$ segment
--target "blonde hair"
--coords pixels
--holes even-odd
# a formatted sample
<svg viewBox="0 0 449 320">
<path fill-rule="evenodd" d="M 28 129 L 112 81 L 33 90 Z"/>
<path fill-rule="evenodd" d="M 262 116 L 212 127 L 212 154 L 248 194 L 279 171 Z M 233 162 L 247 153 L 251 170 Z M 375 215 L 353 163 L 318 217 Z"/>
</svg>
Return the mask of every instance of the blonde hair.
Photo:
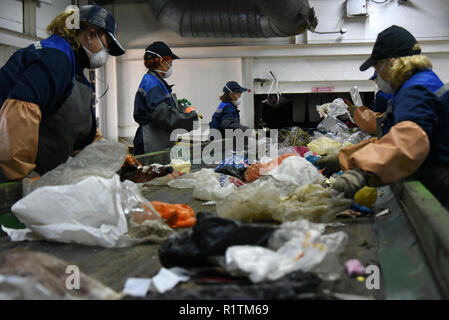
<svg viewBox="0 0 449 320">
<path fill-rule="evenodd" d="M 430 60 L 427 56 L 421 55 L 414 55 L 412 56 L 408 56 L 396 58 L 391 69 L 391 77 L 392 83 L 396 84 L 399 87 L 413 76 L 417 72 L 422 71 L 426 69 L 432 69 L 432 64 Z M 420 50 L 421 48 L 419 44 L 416 44 L 412 50 Z"/>
<path fill-rule="evenodd" d="M 104 33 L 104 30 L 96 26 L 91 24 L 84 21 L 80 22 L 80 29 L 71 29 L 67 28 L 66 23 L 67 19 L 72 16 L 75 11 L 71 9 L 59 14 L 55 17 L 46 30 L 49 35 L 57 35 L 67 40 L 75 51 L 80 47 L 80 43 L 77 37 L 81 31 L 92 29 L 95 29 L 96 32 L 100 34 Z"/>
</svg>

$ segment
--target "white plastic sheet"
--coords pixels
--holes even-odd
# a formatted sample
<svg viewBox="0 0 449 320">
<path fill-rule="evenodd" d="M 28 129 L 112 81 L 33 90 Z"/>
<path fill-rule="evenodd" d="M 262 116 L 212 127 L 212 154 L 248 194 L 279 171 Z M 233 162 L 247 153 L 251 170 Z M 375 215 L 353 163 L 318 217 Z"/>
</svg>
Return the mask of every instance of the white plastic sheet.
<svg viewBox="0 0 449 320">
<path fill-rule="evenodd" d="M 318 183 L 323 180 L 323 176 L 319 174 L 317 170 L 310 162 L 303 158 L 299 156 L 292 156 L 283 160 L 281 164 L 276 168 L 267 174 L 279 181 L 291 183 L 296 185 L 301 186 L 314 183 Z"/>
<path fill-rule="evenodd" d="M 305 218 L 311 221 L 320 222 L 329 222 L 335 219 L 337 213 L 349 208 L 353 200 L 343 198 L 342 194 L 333 194 L 329 188 L 325 188 L 317 184 L 308 184 L 301 187 L 297 187 L 290 183 L 277 181 L 271 177 L 263 177 L 253 183 L 245 185 L 237 191 L 232 193 L 225 199 L 217 202 L 216 207 L 218 215 L 223 218 L 247 221 L 294 221 L 300 218 Z"/>
<path fill-rule="evenodd" d="M 188 281 L 190 277 L 187 270 L 178 267 L 174 267 L 169 269 L 161 268 L 157 274 L 152 278 L 128 278 L 126 282 L 123 290 L 123 294 L 135 297 L 145 297 L 149 291 L 162 294 L 171 290 L 179 283 Z"/>
<path fill-rule="evenodd" d="M 162 219 L 147 200 L 139 193 L 137 185 L 129 181 L 121 183 L 117 174 L 110 179 L 92 176 L 71 185 L 55 186 L 47 186 L 39 188 L 15 204 L 11 209 L 17 218 L 29 228 L 35 234 L 48 240 L 68 243 L 72 242 L 85 245 L 109 247 L 122 247 L 132 245 L 133 241 L 127 237 L 128 225 L 126 216 L 135 212 L 143 212 L 143 204 L 149 208 L 151 216 L 158 221 Z M 9 231 L 12 239 L 25 231 Z M 27 234 L 27 237 L 35 238 L 35 236 Z"/>
<path fill-rule="evenodd" d="M 194 172 L 180 177 L 172 181 L 168 185 L 171 187 L 180 189 L 193 188 L 193 196 L 197 199 L 207 201 L 215 201 L 224 199 L 231 193 L 238 189 L 237 185 L 232 182 L 235 180 L 233 177 L 217 173 L 212 169 L 201 169 L 200 171 Z"/>
<path fill-rule="evenodd" d="M 328 103 L 321 105 L 317 106 L 317 111 L 322 114 L 327 115 L 331 117 L 335 117 L 335 118 L 342 115 L 348 114 L 348 106 L 344 101 L 344 100 L 340 98 L 336 98 L 332 103 Z"/>
<path fill-rule="evenodd" d="M 228 248 L 225 255 L 227 271 L 237 275 L 243 274 L 248 275 L 251 281 L 256 283 L 266 281 L 274 281 L 284 276 L 289 273 L 300 270 L 307 272 L 310 271 L 317 272 L 319 276 L 327 280 L 334 280 L 338 279 L 341 273 L 341 267 L 338 262 L 337 258 L 347 244 L 348 239 L 346 233 L 342 232 L 338 232 L 327 235 L 322 235 L 325 225 L 310 224 L 309 222 L 302 221 L 295 224 L 283 224 L 280 229 L 273 234 L 269 242 L 272 248 L 267 248 L 255 246 L 233 246 Z"/>
<path fill-rule="evenodd" d="M 89 176 L 96 176 L 106 178 L 111 178 L 121 167 L 125 161 L 127 153 L 127 147 L 123 144 L 108 140 L 102 140 L 89 145 L 85 148 L 75 157 L 69 161 L 48 172 L 34 182 L 26 178 L 23 183 L 23 192 L 25 196 L 40 187 L 45 186 L 53 186 L 73 184 Z"/>
</svg>

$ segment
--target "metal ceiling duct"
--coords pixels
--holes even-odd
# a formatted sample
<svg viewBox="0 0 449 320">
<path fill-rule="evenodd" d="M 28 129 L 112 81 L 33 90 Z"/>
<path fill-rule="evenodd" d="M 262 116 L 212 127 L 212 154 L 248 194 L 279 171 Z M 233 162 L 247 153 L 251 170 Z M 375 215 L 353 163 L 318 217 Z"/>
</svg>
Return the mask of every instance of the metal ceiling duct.
<svg viewBox="0 0 449 320">
<path fill-rule="evenodd" d="M 314 30 L 318 22 L 314 9 L 310 7 L 308 0 L 282 0 L 276 1 L 268 0 L 164 0 L 147 0 L 158 22 L 159 22 L 181 35 L 186 37 L 257 38 L 283 37 L 292 36 L 303 33 L 307 29 Z"/>
</svg>

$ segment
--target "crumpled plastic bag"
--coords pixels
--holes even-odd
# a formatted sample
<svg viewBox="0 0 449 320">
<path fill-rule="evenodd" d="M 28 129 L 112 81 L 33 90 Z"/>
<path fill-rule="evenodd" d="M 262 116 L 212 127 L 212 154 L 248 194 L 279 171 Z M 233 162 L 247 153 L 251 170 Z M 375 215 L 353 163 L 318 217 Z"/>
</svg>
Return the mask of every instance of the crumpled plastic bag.
<svg viewBox="0 0 449 320">
<path fill-rule="evenodd" d="M 313 152 L 319 155 L 330 154 L 335 153 L 342 147 L 342 143 L 338 142 L 340 141 L 333 140 L 327 137 L 323 137 L 312 141 L 312 142 L 307 145 L 308 148 Z"/>
<path fill-rule="evenodd" d="M 289 196 L 281 200 L 281 204 L 273 211 L 273 218 L 278 221 L 294 221 L 301 217 L 311 221 L 322 222 L 328 222 L 334 220 L 337 213 L 347 209 L 352 205 L 352 200 L 344 198 L 343 194 L 333 196 L 330 188 L 326 188 L 318 184 L 309 184 L 298 188 Z"/>
<path fill-rule="evenodd" d="M 372 135 L 366 132 L 362 131 L 359 131 L 352 134 L 344 140 L 347 142 L 354 145 L 369 139 L 373 137 Z"/>
<path fill-rule="evenodd" d="M 138 213 L 144 213 L 144 206 L 150 209 L 149 213 L 154 221 L 152 228 L 163 230 L 162 234 L 168 235 L 172 230 L 166 226 L 149 202 L 140 193 L 137 185 L 129 181 L 121 183 L 118 175 L 114 175 L 111 179 L 91 176 L 71 185 L 45 186 L 39 188 L 19 201 L 12 207 L 12 211 L 20 221 L 26 225 L 35 235 L 50 241 L 69 243 L 73 242 L 80 244 L 93 246 L 114 247 L 126 247 L 146 240 L 142 238 L 134 238 L 129 233 L 127 216 Z M 27 237 L 22 236 L 23 230 L 20 230 L 20 239 L 36 238 L 31 235 Z M 10 231 L 9 236 L 14 240 L 15 232 Z M 145 234 L 150 238 L 152 234 Z M 159 235 L 155 238 L 160 240 Z"/>
<path fill-rule="evenodd" d="M 334 117 L 335 118 L 342 115 L 349 114 L 348 107 L 348 106 L 344 101 L 344 100 L 340 98 L 336 98 L 332 103 L 328 103 L 321 105 L 317 106 L 317 110 L 319 114 L 326 116 Z"/>
<path fill-rule="evenodd" d="M 336 259 L 347 244 L 348 238 L 345 232 L 338 232 L 322 236 L 323 228 L 315 226 L 308 230 L 304 230 L 304 225 L 300 224 L 296 226 L 286 225 L 282 225 L 280 230 L 274 232 L 269 243 L 277 243 L 277 248 L 272 249 L 256 246 L 234 246 L 228 248 L 225 255 L 227 271 L 235 275 L 239 275 L 243 274 L 248 275 L 251 281 L 255 283 L 277 280 L 289 273 L 300 270 L 305 272 L 321 270 L 318 274 L 326 279 L 337 280 L 341 272 L 341 267 Z M 321 271 L 337 270 L 327 274 Z M 278 239 L 289 239 L 279 246 L 282 241 Z"/>
<path fill-rule="evenodd" d="M 350 94 L 353 102 L 356 107 L 358 107 L 363 106 L 363 102 L 359 91 L 357 86 L 355 86 L 350 89 Z"/>
<path fill-rule="evenodd" d="M 220 217 L 238 220 L 249 221 L 294 221 L 300 218 L 305 218 L 312 221 L 321 222 L 328 222 L 334 220 L 338 212 L 348 209 L 351 205 L 352 201 L 344 198 L 342 194 L 333 195 L 331 190 L 316 184 L 309 184 L 295 189 L 294 184 L 283 182 L 270 178 L 269 179 L 259 180 L 252 184 L 248 184 L 232 194 L 222 201 L 218 201 L 216 205 L 217 212 Z"/>
<path fill-rule="evenodd" d="M 75 157 L 43 175 L 39 179 L 34 181 L 26 178 L 23 182 L 23 192 L 24 196 L 41 187 L 46 186 L 53 186 L 74 184 L 86 177 L 91 176 L 96 176 L 106 178 L 111 178 L 121 168 L 125 161 L 127 154 L 127 146 L 123 144 L 109 140 L 101 140 L 87 146 Z"/>
<path fill-rule="evenodd" d="M 273 221 L 273 212 L 280 204 L 281 198 L 289 195 L 298 187 L 293 184 L 279 181 L 270 176 L 261 177 L 261 178 L 254 182 L 246 185 L 233 192 L 223 200 L 217 202 L 216 209 L 219 216 L 223 218 L 246 221 Z"/>
<path fill-rule="evenodd" d="M 122 295 L 105 286 L 96 280 L 80 272 L 79 278 L 80 282 L 80 290 L 71 290 L 66 287 L 68 274 L 66 272 L 69 263 L 48 254 L 40 252 L 25 251 L 23 252 L 13 252 L 9 253 L 1 259 L 0 266 L 0 300 L 9 299 L 43 300 L 78 299 L 97 299 L 101 300 L 110 299 L 121 299 Z"/>
<path fill-rule="evenodd" d="M 308 184 L 315 183 L 319 183 L 323 178 L 318 172 L 316 168 L 310 162 L 303 158 L 299 156 L 293 156 L 287 158 L 276 168 L 267 174 L 271 176 L 277 180 L 280 181 L 292 183 L 298 186 L 302 186 Z"/>
<path fill-rule="evenodd" d="M 225 198 L 232 192 L 244 183 L 237 178 L 217 173 L 212 169 L 201 169 L 200 171 L 194 172 L 178 178 L 172 181 L 168 185 L 171 187 L 180 189 L 193 188 L 193 196 L 197 199 L 207 201 L 217 201 Z"/>
<path fill-rule="evenodd" d="M 272 170 L 278 167 L 283 161 L 289 157 L 294 156 L 299 156 L 296 152 L 292 153 L 287 153 L 282 155 L 277 158 L 267 162 L 259 162 L 251 165 L 244 173 L 245 181 L 249 183 L 257 180 L 261 176 L 268 174 Z"/>
<path fill-rule="evenodd" d="M 349 129 L 346 124 L 336 118 L 329 116 L 327 116 L 321 121 L 317 127 L 317 130 L 321 130 L 325 132 L 329 132 L 335 134 L 342 133 L 344 134 L 349 132 Z"/>
</svg>

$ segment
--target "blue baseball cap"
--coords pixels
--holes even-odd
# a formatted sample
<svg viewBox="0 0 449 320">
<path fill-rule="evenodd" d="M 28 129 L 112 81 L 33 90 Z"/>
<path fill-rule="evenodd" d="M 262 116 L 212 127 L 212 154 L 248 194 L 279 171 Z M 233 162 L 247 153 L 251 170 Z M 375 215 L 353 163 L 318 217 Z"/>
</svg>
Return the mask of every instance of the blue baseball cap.
<svg viewBox="0 0 449 320">
<path fill-rule="evenodd" d="M 159 41 L 153 43 L 146 48 L 145 53 L 149 55 L 154 55 L 162 57 L 166 56 L 170 56 L 173 60 L 181 59 L 176 55 L 175 55 L 169 47 L 168 45 L 163 42 Z"/>
<path fill-rule="evenodd" d="M 126 52 L 124 48 L 118 41 L 116 37 L 117 33 L 117 26 L 114 18 L 112 14 L 106 10 L 98 6 L 94 5 L 87 5 L 79 7 L 80 15 L 80 21 L 84 21 L 101 28 L 104 29 L 106 34 L 108 38 L 109 50 L 110 55 L 114 56 L 118 56 L 122 55 Z"/>
<path fill-rule="evenodd" d="M 373 48 L 371 56 L 360 67 L 360 71 L 364 71 L 373 66 L 379 61 L 388 58 L 394 58 L 421 54 L 421 50 L 414 50 L 414 46 L 418 43 L 415 37 L 407 30 L 399 26 L 393 25 L 378 34 L 376 41 Z"/>
<path fill-rule="evenodd" d="M 240 93 L 247 92 L 250 90 L 240 86 L 237 82 L 233 81 L 229 81 L 223 89 L 224 94 L 225 93 L 229 93 L 231 91 L 235 93 Z"/>
</svg>

